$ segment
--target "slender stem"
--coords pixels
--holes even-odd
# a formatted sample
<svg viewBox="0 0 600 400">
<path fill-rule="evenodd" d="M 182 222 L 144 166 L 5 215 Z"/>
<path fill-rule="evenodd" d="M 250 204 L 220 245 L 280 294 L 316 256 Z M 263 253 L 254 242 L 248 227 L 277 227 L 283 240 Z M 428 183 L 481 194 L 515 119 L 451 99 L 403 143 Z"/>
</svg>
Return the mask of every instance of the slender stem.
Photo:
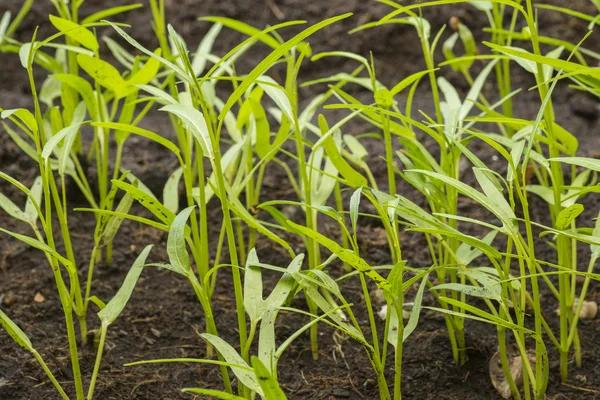
<svg viewBox="0 0 600 400">
<path fill-rule="evenodd" d="M 104 348 L 107 331 L 108 326 L 103 323 L 101 326 L 100 336 L 100 340 L 98 346 L 97 354 L 93 372 L 90 383 L 86 400 L 92 400 L 95 388 L 95 386 L 100 367 Z"/>
<path fill-rule="evenodd" d="M 40 355 L 36 350 L 32 349 L 32 353 L 50 380 L 61 396 L 65 400 L 69 400 L 69 398 L 64 391 L 62 387 L 48 367 Z"/>
</svg>

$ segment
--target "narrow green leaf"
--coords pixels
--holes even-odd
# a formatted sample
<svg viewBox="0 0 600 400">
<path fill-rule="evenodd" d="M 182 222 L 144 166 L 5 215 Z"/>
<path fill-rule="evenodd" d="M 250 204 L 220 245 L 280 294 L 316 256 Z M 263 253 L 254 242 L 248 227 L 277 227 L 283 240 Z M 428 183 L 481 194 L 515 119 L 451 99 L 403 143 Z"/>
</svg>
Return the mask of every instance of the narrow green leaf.
<svg viewBox="0 0 600 400">
<path fill-rule="evenodd" d="M 57 29 L 68 37 L 79 43 L 85 47 L 95 52 L 99 50 L 99 44 L 94 34 L 86 28 L 72 21 L 51 15 L 49 17 L 50 21 Z"/>
<path fill-rule="evenodd" d="M 584 206 L 580 204 L 574 204 L 562 210 L 557 217 L 555 224 L 556 228 L 560 230 L 570 229 L 571 224 L 584 210 Z"/>
<path fill-rule="evenodd" d="M 26 349 L 31 352 L 34 351 L 32 344 L 28 336 L 0 309 L 0 323 L 4 329 L 5 329 L 15 342 Z"/>
<path fill-rule="evenodd" d="M 185 232 L 187 221 L 195 206 L 190 206 L 183 210 L 176 216 L 171 225 L 167 241 L 167 251 L 170 263 L 176 268 L 185 271 L 189 271 L 191 267 L 189 255 L 186 247 Z"/>
<path fill-rule="evenodd" d="M 125 81 L 119 72 L 115 67 L 99 58 L 83 54 L 78 54 L 77 59 L 79 66 L 101 85 L 114 93 L 117 98 L 124 96 L 124 91 L 126 86 Z"/>
<path fill-rule="evenodd" d="M 102 10 L 90 15 L 82 20 L 82 24 L 86 24 L 100 21 L 114 15 L 122 14 L 122 13 L 143 7 L 143 4 L 132 4 L 130 5 L 118 6 Z"/>
<path fill-rule="evenodd" d="M 107 326 L 113 323 L 118 317 L 124 309 L 132 294 L 139 277 L 144 267 L 146 259 L 153 246 L 148 244 L 134 262 L 127 275 L 122 285 L 116 294 L 98 314 L 103 326 Z"/>
<path fill-rule="evenodd" d="M 205 156 L 211 159 L 214 159 L 214 155 L 209 130 L 206 121 L 202 113 L 198 110 L 190 106 L 179 104 L 163 106 L 159 111 L 165 111 L 176 115 L 190 131 L 199 143 Z"/>
<path fill-rule="evenodd" d="M 255 248 L 250 250 L 247 258 L 244 275 L 244 307 L 252 323 L 255 324 L 260 320 L 264 302 L 262 296 L 263 288 L 261 267 L 257 266 L 259 263 Z"/>
<path fill-rule="evenodd" d="M 179 206 L 179 186 L 183 173 L 183 169 L 180 167 L 173 172 L 170 176 L 165 184 L 163 191 L 163 205 L 173 213 L 177 213 Z"/>
<path fill-rule="evenodd" d="M 232 346 L 219 337 L 204 332 L 201 337 L 215 347 L 217 350 L 231 366 L 232 370 L 238 379 L 247 387 L 253 391 L 264 397 L 264 395 L 256 377 L 253 372 L 248 371 L 249 366 L 247 364 Z M 244 368 L 238 368 L 235 366 L 240 366 Z"/>
<path fill-rule="evenodd" d="M 259 358 L 253 356 L 251 360 L 258 382 L 263 391 L 265 400 L 288 400 L 285 394 L 279 385 L 276 378 L 272 375 L 265 365 L 263 364 Z"/>
</svg>

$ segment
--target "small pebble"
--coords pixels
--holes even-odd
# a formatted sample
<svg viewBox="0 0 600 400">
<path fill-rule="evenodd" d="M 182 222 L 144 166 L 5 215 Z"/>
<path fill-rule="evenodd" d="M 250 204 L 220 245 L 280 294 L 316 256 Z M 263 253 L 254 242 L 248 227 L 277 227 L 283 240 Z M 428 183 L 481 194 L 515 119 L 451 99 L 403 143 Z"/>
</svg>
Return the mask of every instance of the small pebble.
<svg viewBox="0 0 600 400">
<path fill-rule="evenodd" d="M 16 302 L 17 298 L 17 296 L 11 291 L 9 291 L 4 298 L 3 301 L 4 304 L 9 307 L 10 306 Z"/>
<path fill-rule="evenodd" d="M 151 332 L 155 337 L 160 338 L 161 336 L 161 332 L 158 330 L 154 328 L 151 328 Z"/>
<path fill-rule="evenodd" d="M 45 297 L 39 292 L 37 292 L 34 297 L 34 301 L 37 303 L 42 303 L 46 301 Z"/>
</svg>

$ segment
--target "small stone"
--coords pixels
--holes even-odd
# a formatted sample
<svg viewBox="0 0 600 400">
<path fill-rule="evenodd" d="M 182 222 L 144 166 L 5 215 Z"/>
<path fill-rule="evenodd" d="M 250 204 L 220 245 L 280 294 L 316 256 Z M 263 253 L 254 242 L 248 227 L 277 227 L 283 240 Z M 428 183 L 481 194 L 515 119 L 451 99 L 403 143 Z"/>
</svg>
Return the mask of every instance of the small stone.
<svg viewBox="0 0 600 400">
<path fill-rule="evenodd" d="M 9 291 L 6 295 L 3 300 L 3 303 L 8 307 L 15 303 L 17 299 L 17 296 L 11 291 Z"/>
<path fill-rule="evenodd" d="M 370 294 L 373 301 L 377 305 L 385 303 L 385 300 L 382 289 L 378 288 L 377 288 L 373 290 L 372 290 Z"/>
<path fill-rule="evenodd" d="M 151 328 L 151 332 L 155 337 L 160 338 L 161 336 L 161 332 L 158 330 L 154 328 Z"/>
<path fill-rule="evenodd" d="M 449 25 L 453 31 L 457 31 L 460 24 L 461 23 L 459 18 L 455 16 L 452 16 L 449 21 Z"/>
<path fill-rule="evenodd" d="M 598 304 L 594 301 L 585 301 L 584 299 L 579 316 L 580 320 L 590 320 L 595 318 L 597 314 L 598 310 Z M 578 303 L 578 299 L 576 299 L 573 305 L 573 310 L 576 311 Z"/>
<path fill-rule="evenodd" d="M 37 303 L 42 303 L 46 301 L 45 297 L 40 293 L 42 292 L 37 292 L 34 297 L 34 301 Z"/>
</svg>

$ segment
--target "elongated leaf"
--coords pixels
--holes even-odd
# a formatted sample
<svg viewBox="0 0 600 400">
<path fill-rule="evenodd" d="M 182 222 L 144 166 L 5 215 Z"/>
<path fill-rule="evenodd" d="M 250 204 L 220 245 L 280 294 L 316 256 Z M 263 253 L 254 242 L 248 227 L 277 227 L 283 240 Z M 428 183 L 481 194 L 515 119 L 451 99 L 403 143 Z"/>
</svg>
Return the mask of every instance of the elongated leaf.
<svg viewBox="0 0 600 400">
<path fill-rule="evenodd" d="M 0 309 L 0 323 L 2 326 L 13 339 L 15 342 L 26 349 L 31 352 L 34 350 L 31 342 L 28 336 Z"/>
<path fill-rule="evenodd" d="M 556 158 L 552 158 L 548 160 L 551 161 L 560 162 L 564 163 L 578 166 L 589 169 L 595 171 L 600 172 L 600 161 L 599 159 L 580 157 L 558 157 Z"/>
<path fill-rule="evenodd" d="M 263 289 L 262 276 L 262 270 L 256 265 L 260 262 L 254 248 L 248 253 L 244 275 L 244 307 L 252 323 L 256 324 L 261 316 L 264 302 L 262 296 Z"/>
<path fill-rule="evenodd" d="M 244 385 L 260 395 L 265 397 L 256 377 L 252 372 L 248 371 L 249 366 L 247 364 L 232 346 L 220 338 L 211 334 L 205 333 L 200 336 L 205 340 L 212 344 L 223 357 L 231 366 L 232 370 L 236 376 Z M 235 367 L 235 365 L 245 367 L 244 369 Z"/>
<path fill-rule="evenodd" d="M 170 263 L 176 268 L 185 271 L 189 271 L 191 269 L 189 255 L 186 247 L 185 236 L 185 230 L 188 218 L 196 206 L 190 206 L 180 212 L 175 218 L 172 223 L 170 229 L 167 242 L 167 251 Z"/>
<path fill-rule="evenodd" d="M 107 326 L 113 323 L 118 317 L 124 309 L 132 294 L 139 277 L 144 267 L 147 257 L 153 246 L 148 244 L 136 259 L 128 273 L 121 287 L 116 294 L 98 314 L 103 326 Z"/>
<path fill-rule="evenodd" d="M 87 48 L 95 52 L 99 49 L 99 44 L 94 34 L 86 28 L 81 26 L 78 24 L 69 20 L 54 16 L 50 14 L 49 18 L 51 23 L 60 31 L 70 38 Z"/>
<path fill-rule="evenodd" d="M 33 132 L 38 132 L 38 126 L 35 118 L 33 114 L 29 110 L 25 109 L 12 109 L 8 110 L 3 110 L 0 116 L 3 120 L 12 116 L 17 118 L 22 121 L 29 130 Z"/>
<path fill-rule="evenodd" d="M 43 190 L 43 184 L 42 179 L 39 175 L 35 180 L 31 187 L 30 192 L 27 199 L 24 211 L 26 217 L 29 222 L 33 224 L 39 218 L 38 211 L 35 205 L 40 206 L 42 198 Z"/>
<path fill-rule="evenodd" d="M 251 84 L 269 68 L 280 58 L 303 40 L 319 30 L 331 24 L 349 17 L 353 14 L 349 13 L 339 16 L 333 17 L 314 25 L 295 36 L 286 42 L 280 45 L 250 72 L 228 99 L 219 116 L 220 121 L 224 119 L 227 113 L 242 96 Z M 216 21 L 221 23 L 226 24 L 221 21 Z"/>
<path fill-rule="evenodd" d="M 118 6 L 102 10 L 90 15 L 82 20 L 82 24 L 86 24 L 95 22 L 100 21 L 114 15 L 122 14 L 122 13 L 143 7 L 143 4 L 132 4 L 130 5 Z"/>
<path fill-rule="evenodd" d="M 209 130 L 204 117 L 200 111 L 190 106 L 178 104 L 163 106 L 159 111 L 165 111 L 176 115 L 190 131 L 199 143 L 205 156 L 211 159 L 214 159 L 214 155 Z"/>
<path fill-rule="evenodd" d="M 128 213 L 133 203 L 133 197 L 127 193 L 126 193 L 119 203 L 115 212 L 120 213 L 111 216 L 101 234 L 98 246 L 103 247 L 107 245 L 112 242 L 118 231 L 124 219 L 121 215 Z"/>
<path fill-rule="evenodd" d="M 4 210 L 7 214 L 16 219 L 24 222 L 28 222 L 28 219 L 25 213 L 13 202 L 7 197 L 4 194 L 0 193 L 0 208 Z"/>
<path fill-rule="evenodd" d="M 179 186 L 183 172 L 183 168 L 178 168 L 170 176 L 165 184 L 163 191 L 163 202 L 164 206 L 172 212 L 177 213 L 179 206 Z"/>
<path fill-rule="evenodd" d="M 584 206 L 580 204 L 574 204 L 562 210 L 557 217 L 555 224 L 556 228 L 562 230 L 569 229 L 572 221 L 584 211 Z"/>
<path fill-rule="evenodd" d="M 257 38 L 261 41 L 274 49 L 276 49 L 282 44 L 277 40 L 271 35 L 266 33 L 260 35 L 261 30 L 239 21 L 230 18 L 209 16 L 200 18 L 200 20 L 214 22 L 235 30 L 249 36 L 261 35 Z"/>
<path fill-rule="evenodd" d="M 185 388 L 181 390 L 184 393 L 190 393 L 197 394 L 205 396 L 208 396 L 208 398 L 214 398 L 224 400 L 246 400 L 246 398 L 242 397 L 229 393 L 217 390 L 212 389 L 192 388 Z"/>
<path fill-rule="evenodd" d="M 263 391 L 265 400 L 286 400 L 288 399 L 275 378 L 261 361 L 258 357 L 253 356 L 251 360 L 258 382 Z"/>
<path fill-rule="evenodd" d="M 426 274 L 423 278 L 421 282 L 418 290 L 414 300 L 412 310 L 408 321 L 404 329 L 403 338 L 403 342 L 407 339 L 414 330 L 418 324 L 421 312 L 421 308 L 424 291 L 429 274 Z"/>
<path fill-rule="evenodd" d="M 70 155 L 72 147 L 75 141 L 75 138 L 86 116 L 86 106 L 84 102 L 80 102 L 76 108 L 73 115 L 72 123 L 58 132 L 48 140 L 42 151 L 42 158 L 47 162 L 49 157 L 64 139 L 64 141 L 59 158 L 59 173 L 64 176 L 67 166 L 67 164 L 70 159 Z"/>
<path fill-rule="evenodd" d="M 112 184 L 115 185 L 129 194 L 159 219 L 169 226 L 175 217 L 175 214 L 173 213 L 159 202 L 156 198 L 142 190 L 130 184 L 116 180 L 112 180 Z"/>
<path fill-rule="evenodd" d="M 217 37 L 221 30 L 223 25 L 219 23 L 215 23 L 204 36 L 197 49 L 192 60 L 192 66 L 195 76 L 199 76 L 204 70 L 206 65 L 207 60 L 207 56 L 211 53 L 213 45 Z"/>
<path fill-rule="evenodd" d="M 55 74 L 51 77 L 59 81 L 63 84 L 77 91 L 85 102 L 89 113 L 92 119 L 97 119 L 98 113 L 98 108 L 96 98 L 94 94 L 94 91 L 90 83 L 83 78 L 79 76 L 71 74 Z"/>
<path fill-rule="evenodd" d="M 480 287 L 469 285 L 462 284 L 458 283 L 444 283 L 446 284 L 441 284 L 434 287 L 437 290 L 442 289 L 446 289 L 455 291 L 463 293 L 467 295 L 495 300 L 500 302 L 502 300 L 500 292 L 500 285 L 491 288 L 485 287 Z"/>
<path fill-rule="evenodd" d="M 599 239 L 600 239 L 600 213 L 599 213 L 596 219 L 596 221 L 594 229 L 592 235 L 593 236 Z M 600 258 L 600 245 L 596 244 L 591 244 L 593 245 L 590 245 L 592 256 L 593 257 Z"/>
<path fill-rule="evenodd" d="M 102 86 L 115 93 L 115 96 L 121 97 L 126 93 L 124 93 L 126 85 L 124 80 L 119 72 L 115 67 L 99 58 L 83 54 L 78 54 L 77 59 L 79 66 Z"/>
<path fill-rule="evenodd" d="M 127 124 L 117 123 L 97 122 L 89 124 L 96 127 L 123 131 L 131 133 L 140 136 L 144 137 L 155 142 L 172 151 L 175 155 L 179 156 L 180 150 L 178 146 L 169 140 L 155 133 L 148 130 Z"/>
<path fill-rule="evenodd" d="M 334 241 L 319 233 L 313 230 L 288 220 L 288 224 L 295 229 L 305 235 L 315 240 L 335 254 L 344 262 L 350 265 L 361 272 L 365 273 L 370 278 L 371 278 L 378 287 L 385 291 L 390 290 L 390 283 L 375 270 L 363 259 L 353 252 L 349 250 L 345 249 Z"/>
<path fill-rule="evenodd" d="M 138 71 L 126 81 L 126 85 L 145 85 L 151 81 L 155 78 L 161 66 L 160 62 L 155 58 L 150 58 L 139 71 Z M 162 55 L 161 54 L 161 49 L 157 49 L 154 53 L 158 56 Z"/>
</svg>

